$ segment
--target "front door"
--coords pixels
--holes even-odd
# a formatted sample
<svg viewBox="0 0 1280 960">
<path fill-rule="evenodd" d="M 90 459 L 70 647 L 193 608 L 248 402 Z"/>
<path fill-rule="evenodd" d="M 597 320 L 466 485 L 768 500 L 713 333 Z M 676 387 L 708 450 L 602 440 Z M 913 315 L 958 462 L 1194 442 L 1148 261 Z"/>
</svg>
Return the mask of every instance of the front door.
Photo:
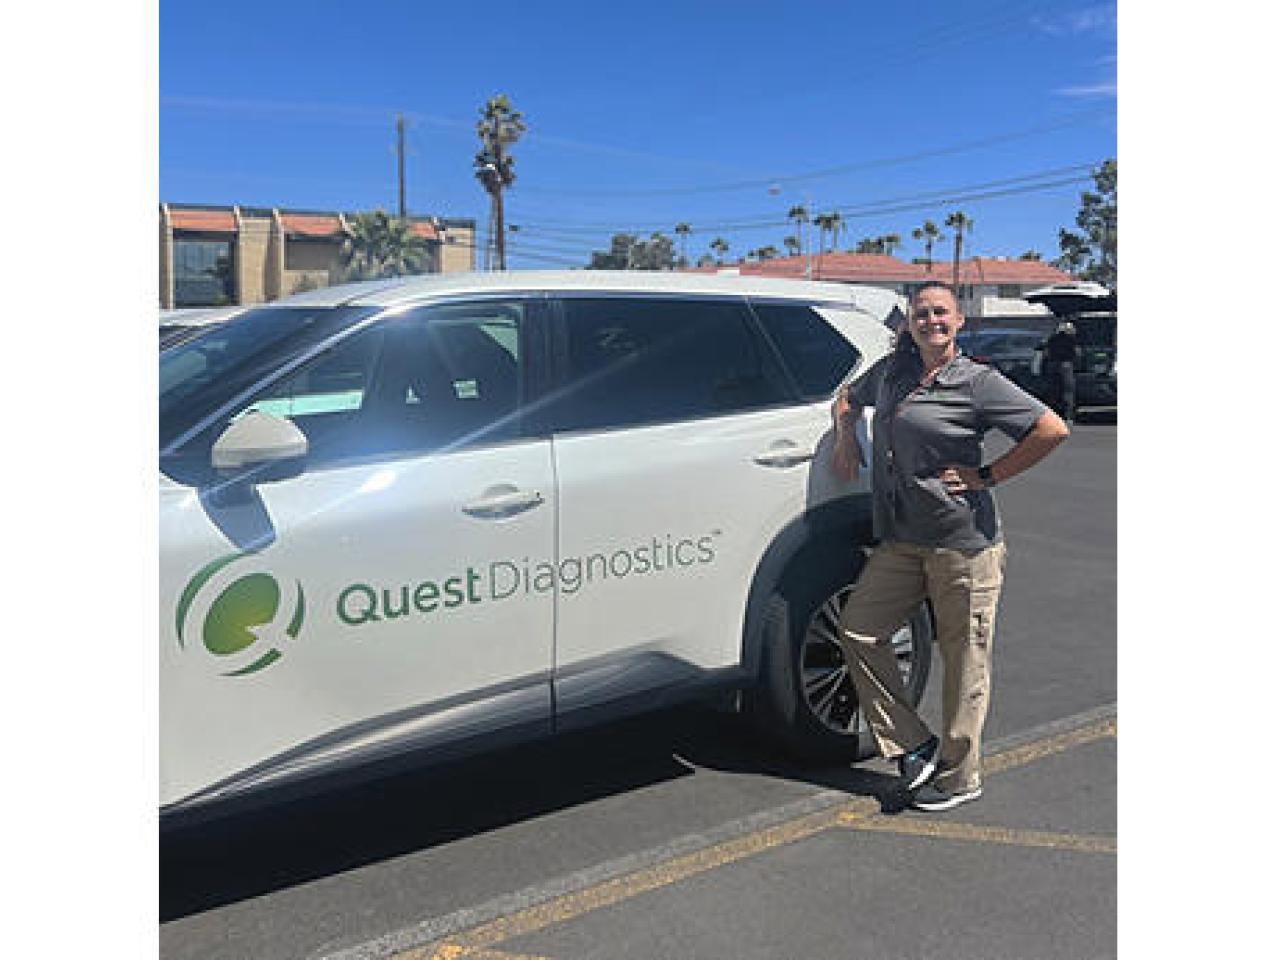
<svg viewBox="0 0 1280 960">
<path fill-rule="evenodd" d="M 307 472 L 293 479 L 257 485 L 255 498 L 228 505 L 188 488 L 165 484 L 162 523 L 162 804 L 199 793 L 405 745 L 463 738 L 505 726 L 549 721 L 554 593 L 530 588 L 511 572 L 553 554 L 555 500 L 550 441 L 524 438 L 519 415 L 530 304 L 518 301 L 484 301 L 420 309 L 354 334 L 321 357 L 262 391 L 246 408 L 290 417 L 309 437 Z"/>
</svg>

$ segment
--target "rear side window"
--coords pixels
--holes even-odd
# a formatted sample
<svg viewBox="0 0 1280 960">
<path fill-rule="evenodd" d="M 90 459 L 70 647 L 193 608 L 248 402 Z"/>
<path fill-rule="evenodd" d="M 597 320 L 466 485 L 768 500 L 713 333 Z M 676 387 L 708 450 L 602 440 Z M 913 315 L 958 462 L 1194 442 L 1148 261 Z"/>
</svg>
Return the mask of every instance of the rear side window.
<svg viewBox="0 0 1280 960">
<path fill-rule="evenodd" d="M 564 383 L 545 413 L 550 431 L 619 427 L 700 418 L 764 407 L 793 400 L 769 348 L 754 329 L 746 306 L 739 302 L 634 298 L 565 299 Z"/>
<path fill-rule="evenodd" d="M 759 320 L 776 347 L 805 399 L 827 398 L 860 359 L 860 353 L 812 308 L 801 304 L 774 304 L 757 302 L 752 305 Z"/>
</svg>

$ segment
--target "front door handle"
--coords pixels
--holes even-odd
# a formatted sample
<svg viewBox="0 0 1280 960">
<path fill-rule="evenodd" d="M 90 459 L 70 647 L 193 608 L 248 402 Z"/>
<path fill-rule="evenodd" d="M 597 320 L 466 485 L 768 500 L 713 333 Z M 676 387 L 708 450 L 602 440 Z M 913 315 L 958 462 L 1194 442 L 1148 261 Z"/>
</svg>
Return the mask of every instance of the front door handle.
<svg viewBox="0 0 1280 960">
<path fill-rule="evenodd" d="M 765 466 L 784 468 L 795 466 L 812 460 L 815 456 L 815 451 L 802 449 L 793 442 L 788 440 L 781 440 L 771 445 L 765 452 L 754 457 L 753 462 Z"/>
<path fill-rule="evenodd" d="M 463 505 L 463 512 L 473 517 L 484 519 L 499 519 L 513 516 L 540 505 L 545 501 L 540 492 L 535 490 L 522 490 L 507 483 L 486 489 L 479 498 Z"/>
</svg>

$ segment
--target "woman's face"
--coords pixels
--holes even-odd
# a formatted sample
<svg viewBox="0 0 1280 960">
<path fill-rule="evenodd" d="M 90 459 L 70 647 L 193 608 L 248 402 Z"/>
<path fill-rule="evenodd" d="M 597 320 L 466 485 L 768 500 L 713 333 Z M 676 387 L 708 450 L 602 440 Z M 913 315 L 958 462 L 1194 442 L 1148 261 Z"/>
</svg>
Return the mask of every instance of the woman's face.
<svg viewBox="0 0 1280 960">
<path fill-rule="evenodd" d="M 953 296 L 945 289 L 933 287 L 921 291 L 914 300 L 908 322 L 908 328 L 911 336 L 921 351 L 935 354 L 948 352 L 953 349 L 956 335 L 964 323 L 964 319 Z"/>
</svg>

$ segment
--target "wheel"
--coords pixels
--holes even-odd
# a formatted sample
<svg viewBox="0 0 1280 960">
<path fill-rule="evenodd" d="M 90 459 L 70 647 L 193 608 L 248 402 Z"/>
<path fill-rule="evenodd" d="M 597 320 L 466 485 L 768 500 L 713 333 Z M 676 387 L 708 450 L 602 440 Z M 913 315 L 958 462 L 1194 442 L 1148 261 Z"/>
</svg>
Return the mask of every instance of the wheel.
<svg viewBox="0 0 1280 960">
<path fill-rule="evenodd" d="M 758 687 L 747 702 L 760 729 L 793 755 L 809 761 L 845 760 L 871 753 L 870 738 L 861 735 L 867 731 L 842 649 L 836 639 L 840 613 L 862 565 L 851 571 L 838 564 L 824 572 L 809 564 L 804 574 L 786 577 L 782 586 L 773 593 L 765 607 L 762 626 L 763 654 L 762 673 Z M 891 639 L 912 705 L 919 703 L 927 684 L 931 660 L 932 618 L 924 603 Z"/>
</svg>

